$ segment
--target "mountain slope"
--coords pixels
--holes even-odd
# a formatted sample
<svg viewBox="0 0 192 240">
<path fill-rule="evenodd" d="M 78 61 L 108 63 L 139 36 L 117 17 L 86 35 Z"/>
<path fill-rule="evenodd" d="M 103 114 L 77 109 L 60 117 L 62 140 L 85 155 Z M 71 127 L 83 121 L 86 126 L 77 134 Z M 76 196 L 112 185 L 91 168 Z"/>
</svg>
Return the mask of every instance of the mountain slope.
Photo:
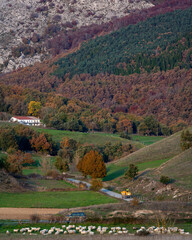
<svg viewBox="0 0 192 240">
<path fill-rule="evenodd" d="M 32 67 L 28 67 L 10 74 L 1 75 L 0 79 L 0 83 L 21 86 L 25 88 L 37 89 L 42 92 L 52 92 L 70 99 L 78 99 L 87 103 L 96 105 L 103 108 L 110 108 L 111 113 L 122 112 L 144 117 L 152 114 L 162 123 L 170 126 L 180 124 L 192 124 L 192 113 L 191 109 L 192 101 L 192 84 L 191 80 L 192 72 L 192 36 L 191 32 L 192 24 L 192 7 L 184 10 L 180 10 L 151 18 L 144 22 L 121 29 L 103 37 L 99 37 L 87 43 L 84 43 L 78 51 L 69 55 L 64 53 L 65 57 L 57 57 L 41 64 L 36 64 Z"/>
<path fill-rule="evenodd" d="M 101 73 L 118 74 L 118 64 L 130 64 L 133 60 L 133 56 L 139 54 L 157 54 L 159 48 L 164 50 L 170 44 L 178 39 L 183 37 L 183 35 L 191 31 L 192 27 L 192 8 L 176 11 L 155 17 L 139 23 L 135 25 L 131 25 L 118 31 L 116 31 L 108 35 L 91 40 L 87 43 L 83 44 L 80 50 L 66 57 L 61 59 L 55 63 L 59 68 L 53 73 L 60 78 L 65 79 L 65 74 L 69 73 L 71 78 L 74 74 L 88 73 L 94 75 Z"/>
<path fill-rule="evenodd" d="M 150 175 L 157 176 L 168 176 L 176 182 L 176 184 L 178 184 L 191 189 L 192 187 L 192 148 L 191 148 L 187 150 L 174 157 L 158 168 L 151 173 L 150 174 Z"/>
<path fill-rule="evenodd" d="M 98 24 L 109 21 L 114 17 L 121 17 L 130 14 L 130 12 L 147 8 L 154 6 L 152 3 L 141 0 L 135 1 L 117 0 L 113 1 L 95 0 L 97 1 L 87 0 L 70 0 L 66 1 L 60 0 L 13 0 L 5 1 L 7 0 L 0 0 L 0 65 L 7 61 L 8 61 L 8 66 L 4 68 L 4 72 L 8 72 L 14 69 L 14 65 L 16 68 L 29 65 L 39 61 L 46 56 L 48 52 L 43 43 L 49 38 L 50 38 L 56 33 L 70 29 L 97 23 Z M 20 57 L 19 53 L 15 54 L 11 59 L 12 52 L 12 48 L 17 47 L 23 43 L 27 45 L 22 48 L 23 55 Z M 41 40 L 42 44 L 38 44 Z M 24 55 L 28 55 L 25 59 Z M 27 54 L 28 51 L 31 54 Z"/>
<path fill-rule="evenodd" d="M 177 132 L 179 133 L 173 134 L 173 135 L 155 143 L 151 145 L 145 147 L 131 154 L 130 155 L 120 159 L 116 162 L 112 163 L 118 166 L 127 166 L 131 163 L 138 164 L 138 163 L 142 163 L 150 161 L 154 161 L 164 159 L 172 158 L 178 155 L 183 152 L 182 151 L 180 145 L 180 140 L 181 132 Z M 191 130 L 192 132 L 192 128 L 188 128 Z"/>
</svg>

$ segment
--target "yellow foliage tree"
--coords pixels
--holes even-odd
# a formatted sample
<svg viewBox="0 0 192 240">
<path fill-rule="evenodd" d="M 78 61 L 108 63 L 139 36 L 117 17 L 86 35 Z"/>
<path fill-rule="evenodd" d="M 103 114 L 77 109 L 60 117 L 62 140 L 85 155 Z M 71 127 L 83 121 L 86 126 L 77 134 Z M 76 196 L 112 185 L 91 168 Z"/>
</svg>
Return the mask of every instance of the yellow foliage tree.
<svg viewBox="0 0 192 240">
<path fill-rule="evenodd" d="M 37 117 L 39 113 L 41 108 L 41 103 L 40 102 L 32 101 L 29 103 L 28 110 L 28 114 L 36 117 L 36 115 Z"/>
</svg>

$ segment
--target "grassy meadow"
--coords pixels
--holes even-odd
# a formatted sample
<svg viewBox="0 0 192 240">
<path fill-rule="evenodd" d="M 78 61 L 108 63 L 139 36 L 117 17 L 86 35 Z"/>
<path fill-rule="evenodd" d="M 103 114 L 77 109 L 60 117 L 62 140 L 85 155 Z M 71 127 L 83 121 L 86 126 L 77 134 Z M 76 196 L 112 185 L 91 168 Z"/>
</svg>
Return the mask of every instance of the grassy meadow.
<svg viewBox="0 0 192 240">
<path fill-rule="evenodd" d="M 172 179 L 174 179 L 176 185 L 182 186 L 185 188 L 191 189 L 192 187 L 192 148 L 191 148 L 187 150 L 174 157 L 168 161 L 160 168 L 158 168 L 152 172 L 152 175 L 155 177 L 159 175 L 169 176 Z"/>
<path fill-rule="evenodd" d="M 42 179 L 33 179 L 32 182 L 35 186 L 42 187 L 48 189 L 55 189 L 53 188 L 62 189 L 68 189 L 70 188 L 74 189 L 78 188 L 74 185 L 63 180 L 58 180 L 50 179 L 52 180 Z"/>
<path fill-rule="evenodd" d="M 107 167 L 107 176 L 102 180 L 105 181 L 110 181 L 116 178 L 123 176 L 126 171 L 128 170 L 128 166 L 120 166 L 116 164 L 109 164 Z M 139 171 L 143 171 L 147 169 L 157 168 L 158 167 L 162 164 L 168 161 L 169 159 L 168 157 L 167 159 L 163 159 L 155 161 L 152 161 L 141 163 L 136 164 L 139 170 Z"/>
<path fill-rule="evenodd" d="M 58 130 L 42 128 L 32 128 L 35 130 L 41 133 L 46 133 L 51 135 L 54 141 L 59 142 L 65 137 L 74 139 L 82 144 L 86 143 L 98 145 L 102 145 L 108 142 L 110 142 L 114 144 L 118 142 L 126 143 L 130 142 L 129 140 L 122 138 L 115 134 L 106 133 L 100 132 L 88 132 L 90 133 L 76 132 L 70 131 Z"/>
<path fill-rule="evenodd" d="M 159 141 L 165 138 L 166 137 L 160 136 L 146 136 L 134 135 L 135 134 L 131 135 L 132 140 L 135 141 L 139 142 L 145 145 L 145 146 L 150 145 Z"/>
<path fill-rule="evenodd" d="M 97 192 L 87 191 L 73 191 L 71 192 L 37 192 L 15 193 L 1 193 L 0 196 L 0 207 L 4 207 L 27 208 L 69 208 L 89 206 L 93 205 L 111 203 L 116 203 L 119 201 L 117 200 Z"/>
</svg>

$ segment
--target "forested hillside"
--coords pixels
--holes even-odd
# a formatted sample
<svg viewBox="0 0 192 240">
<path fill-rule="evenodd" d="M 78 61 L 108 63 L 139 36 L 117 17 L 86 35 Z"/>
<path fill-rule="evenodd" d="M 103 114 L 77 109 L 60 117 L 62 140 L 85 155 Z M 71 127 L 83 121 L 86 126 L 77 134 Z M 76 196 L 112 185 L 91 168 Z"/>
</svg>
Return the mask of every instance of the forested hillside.
<svg viewBox="0 0 192 240">
<path fill-rule="evenodd" d="M 26 114 L 29 101 L 40 101 L 42 106 L 41 116 L 49 126 L 61 129 L 83 131 L 87 129 L 92 129 L 100 131 L 138 132 L 150 134 L 145 119 L 152 115 L 156 122 L 161 122 L 159 130 L 154 134 L 170 134 L 170 128 L 174 131 L 180 129 L 188 124 L 192 124 L 192 83 L 191 79 L 192 75 L 192 8 L 173 11 L 177 9 L 174 4 L 180 1 L 172 1 L 163 5 L 170 7 L 169 3 L 173 3 L 173 9 L 170 8 L 168 13 L 161 15 L 157 14 L 157 8 L 153 17 L 151 10 L 146 10 L 150 16 L 146 21 L 140 22 L 125 21 L 128 26 L 115 31 L 108 35 L 98 37 L 82 44 L 81 48 L 73 49 L 70 54 L 62 54 L 46 62 L 22 69 L 9 74 L 1 75 L 0 82 L 14 86 L 9 89 L 2 85 L 1 94 L 3 100 L 1 110 L 13 114 Z M 165 130 L 161 124 L 168 125 L 169 129 Z M 182 2 L 190 4 L 190 0 Z M 30 93 L 30 89 L 37 89 Z M 130 22 L 135 24 L 129 26 Z M 58 103 L 54 102 L 59 99 Z"/>
<path fill-rule="evenodd" d="M 172 68 L 176 65 L 176 62 L 182 61 L 182 52 L 181 48 L 185 49 L 191 47 L 191 34 L 185 38 L 186 42 L 186 46 L 178 45 L 178 49 L 174 54 L 173 52 L 171 58 L 164 58 L 164 56 L 155 56 L 157 55 L 161 55 L 161 51 L 163 51 L 179 38 L 183 37 L 192 30 L 192 8 L 185 10 L 178 10 L 172 13 L 169 13 L 155 17 L 139 23 L 135 25 L 131 25 L 118 31 L 112 33 L 108 35 L 91 40 L 87 43 L 83 44 L 80 50 L 61 59 L 55 63 L 59 68 L 53 73 L 60 78 L 65 78 L 65 74 L 69 73 L 71 77 L 76 74 L 87 73 L 94 75 L 99 73 L 120 74 L 120 73 L 127 74 L 134 72 L 140 73 L 140 68 L 142 67 L 149 71 L 156 67 L 160 71 Z M 119 64 L 124 64 L 126 69 L 122 72 L 118 67 Z M 172 51 L 173 47 L 167 49 L 168 53 Z M 146 60 L 149 56 L 153 59 Z M 135 66 L 131 63 L 135 61 Z M 142 55 L 146 55 L 144 59 Z"/>
</svg>

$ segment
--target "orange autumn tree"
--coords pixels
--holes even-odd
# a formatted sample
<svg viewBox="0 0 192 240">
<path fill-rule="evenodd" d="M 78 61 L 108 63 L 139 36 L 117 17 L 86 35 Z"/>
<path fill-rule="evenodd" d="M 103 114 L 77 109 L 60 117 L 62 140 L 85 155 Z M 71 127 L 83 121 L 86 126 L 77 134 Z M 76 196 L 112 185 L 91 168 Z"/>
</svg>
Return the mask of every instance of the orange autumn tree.
<svg viewBox="0 0 192 240">
<path fill-rule="evenodd" d="M 86 153 L 84 157 L 81 159 L 77 165 L 78 170 L 81 172 L 82 172 L 83 176 L 85 176 L 89 175 L 93 178 L 101 178 L 105 177 L 107 172 L 106 169 L 105 163 L 104 163 L 102 155 L 101 155 L 96 151 L 91 150 L 90 152 Z"/>
<path fill-rule="evenodd" d="M 31 154 L 29 153 L 23 153 L 23 152 L 19 150 L 20 151 L 15 152 L 12 154 L 8 155 L 7 162 L 7 170 L 11 173 L 18 174 L 22 174 L 23 165 L 26 164 L 31 164 L 35 162 L 32 158 Z"/>
<path fill-rule="evenodd" d="M 36 150 L 34 151 L 41 152 L 50 152 L 52 151 L 52 147 L 51 143 L 49 143 L 45 135 L 46 134 L 41 134 L 37 137 L 33 136 L 33 137 L 30 141 L 32 148 Z"/>
</svg>

